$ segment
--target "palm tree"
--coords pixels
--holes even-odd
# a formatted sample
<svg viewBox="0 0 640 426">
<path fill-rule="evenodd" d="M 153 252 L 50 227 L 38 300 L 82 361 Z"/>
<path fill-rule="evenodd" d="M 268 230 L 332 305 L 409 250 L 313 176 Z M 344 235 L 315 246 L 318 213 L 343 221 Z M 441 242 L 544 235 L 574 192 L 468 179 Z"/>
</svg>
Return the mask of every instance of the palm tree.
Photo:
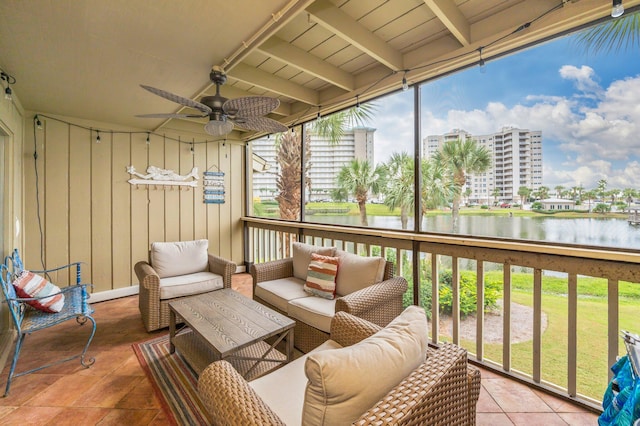
<svg viewBox="0 0 640 426">
<path fill-rule="evenodd" d="M 631 203 L 633 203 L 634 197 L 638 197 L 638 191 L 632 188 L 625 188 L 622 193 L 628 208 L 630 208 Z"/>
<path fill-rule="evenodd" d="M 564 190 L 564 186 L 560 185 L 556 185 L 554 189 L 555 189 L 557 198 L 561 199 L 563 198 Z"/>
<path fill-rule="evenodd" d="M 598 181 L 597 188 L 597 194 L 600 199 L 603 200 L 606 195 L 607 180 L 605 179 L 601 179 Z"/>
<path fill-rule="evenodd" d="M 408 225 L 409 212 L 413 209 L 414 203 L 414 160 L 408 153 L 404 151 L 400 153 L 393 153 L 389 160 L 384 166 L 387 179 L 387 183 L 384 187 L 383 191 L 385 195 L 385 204 L 391 210 L 400 207 L 400 216 L 402 229 L 407 229 Z"/>
<path fill-rule="evenodd" d="M 492 190 L 492 195 L 494 198 L 494 205 L 495 207 L 498 203 L 498 198 L 501 194 L 500 188 L 496 187 Z"/>
<path fill-rule="evenodd" d="M 524 205 L 526 201 L 530 196 L 532 191 L 531 189 L 525 186 L 520 186 L 518 190 L 518 194 L 521 198 L 521 204 L 520 209 L 522 210 Z"/>
<path fill-rule="evenodd" d="M 453 174 L 453 180 L 457 189 L 453 197 L 452 208 L 452 221 L 453 229 L 456 230 L 459 213 L 459 208 L 462 188 L 466 182 L 468 174 L 482 173 L 489 169 L 491 165 L 491 157 L 489 151 L 484 147 L 479 145 L 471 139 L 463 140 L 458 140 L 446 142 L 441 149 L 434 154 L 435 161 L 447 165 L 451 170 Z"/>
<path fill-rule="evenodd" d="M 469 203 L 469 198 L 473 192 L 471 188 L 469 187 L 467 187 L 464 192 L 463 194 L 466 200 L 467 204 Z"/>
<path fill-rule="evenodd" d="M 583 193 L 584 197 L 588 200 L 588 212 L 591 212 L 591 203 L 596 197 L 597 199 L 597 194 L 596 190 L 590 190 Z"/>
<path fill-rule="evenodd" d="M 549 190 L 550 189 L 546 186 L 540 186 L 534 193 L 537 198 L 541 200 L 544 199 L 548 198 Z"/>
<path fill-rule="evenodd" d="M 445 164 L 436 160 L 435 158 L 428 159 L 423 159 L 421 163 L 421 170 L 422 174 L 421 181 L 421 196 L 422 204 L 420 222 L 422 219 L 422 214 L 429 210 L 438 208 L 446 205 L 454 199 L 456 195 L 460 197 L 460 188 L 455 184 L 454 180 L 453 171 Z"/>
<path fill-rule="evenodd" d="M 276 139 L 277 151 L 276 156 L 276 160 L 279 166 L 279 171 L 276 178 L 276 184 L 278 192 L 274 199 L 279 203 L 280 218 L 288 220 L 299 220 L 300 214 L 302 191 L 301 185 L 302 145 L 300 135 L 292 129 L 291 131 L 280 134 Z M 310 164 L 308 160 L 310 156 L 309 144 L 306 144 L 306 159 L 304 171 L 308 183 L 308 175 Z"/>
<path fill-rule="evenodd" d="M 290 220 L 299 220 L 302 196 L 301 177 L 301 170 L 303 166 L 306 184 L 311 192 L 311 184 L 309 175 L 311 152 L 309 148 L 310 144 L 310 134 L 312 133 L 329 138 L 330 144 L 338 144 L 343 137 L 348 127 L 355 125 L 361 125 L 372 117 L 372 113 L 375 109 L 375 104 L 369 103 L 358 106 L 316 120 L 307 127 L 305 146 L 304 167 L 302 163 L 302 142 L 299 133 L 294 131 L 278 134 L 276 138 L 277 153 L 276 157 L 279 167 L 279 172 L 276 179 L 278 193 L 275 198 L 279 204 L 280 218 Z"/>
<path fill-rule="evenodd" d="M 364 226 L 368 226 L 366 208 L 369 192 L 378 193 L 384 180 L 384 168 L 381 166 L 375 167 L 367 160 L 362 160 L 354 159 L 340 170 L 337 177 L 337 186 L 350 194 L 354 196 L 359 207 L 361 223 Z"/>
<path fill-rule="evenodd" d="M 394 167 L 390 167 L 389 162 L 386 166 L 387 172 L 385 190 L 385 204 L 391 208 L 401 207 L 401 217 L 402 229 L 407 229 L 408 221 L 408 215 L 415 207 L 416 197 L 414 191 L 415 161 L 412 157 L 404 153 L 392 155 L 390 163 L 403 164 L 403 172 L 394 174 Z M 421 176 L 419 201 L 420 205 L 419 214 L 417 221 L 422 224 L 422 219 L 427 210 L 439 208 L 445 205 L 451 201 L 456 190 L 450 169 L 441 163 L 423 158 L 421 162 Z M 402 218 L 404 209 L 406 218 Z"/>
</svg>

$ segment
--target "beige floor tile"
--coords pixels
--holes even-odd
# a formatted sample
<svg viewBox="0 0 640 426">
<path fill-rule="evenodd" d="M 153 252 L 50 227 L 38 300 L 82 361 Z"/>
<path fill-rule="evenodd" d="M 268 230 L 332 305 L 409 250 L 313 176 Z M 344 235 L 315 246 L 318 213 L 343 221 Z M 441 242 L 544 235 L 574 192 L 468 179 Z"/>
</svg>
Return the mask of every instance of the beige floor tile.
<svg viewBox="0 0 640 426">
<path fill-rule="evenodd" d="M 483 384 L 488 393 L 490 394 L 504 412 L 552 412 L 551 408 L 527 386 L 506 378 L 500 379 L 486 379 Z"/>
</svg>

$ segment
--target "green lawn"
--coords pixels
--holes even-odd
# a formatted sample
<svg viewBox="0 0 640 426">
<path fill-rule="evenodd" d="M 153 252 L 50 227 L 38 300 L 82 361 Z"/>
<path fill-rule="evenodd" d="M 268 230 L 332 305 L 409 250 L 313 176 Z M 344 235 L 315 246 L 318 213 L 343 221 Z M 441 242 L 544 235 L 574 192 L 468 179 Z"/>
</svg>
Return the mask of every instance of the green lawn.
<svg viewBox="0 0 640 426">
<path fill-rule="evenodd" d="M 533 217 L 548 216 L 552 213 L 545 213 L 535 212 L 528 210 L 522 210 L 518 207 L 510 208 L 505 208 L 493 207 L 490 209 L 482 209 L 479 207 L 460 207 L 460 215 L 490 216 L 499 215 L 504 216 L 510 214 L 519 217 Z M 306 205 L 306 210 L 325 210 L 337 209 L 341 210 L 348 209 L 348 213 L 338 213 L 338 215 L 359 215 L 359 211 L 357 203 L 342 202 L 311 202 Z M 575 212 L 558 212 L 552 214 L 553 217 L 572 218 L 583 218 L 587 217 L 606 218 L 627 218 L 627 213 L 609 213 L 603 214 L 597 213 Z M 372 216 L 400 216 L 400 210 L 398 207 L 391 212 L 386 205 L 367 203 L 366 206 L 367 215 Z M 278 207 L 276 202 L 264 202 L 266 203 L 254 202 L 254 209 L 260 216 L 267 217 L 279 217 Z M 430 216 L 451 215 L 451 210 L 447 208 L 445 209 L 430 210 L 425 213 L 425 216 Z"/>
<path fill-rule="evenodd" d="M 606 298 L 602 296 L 606 280 L 579 277 L 579 285 L 577 346 L 578 354 L 577 384 L 579 393 L 597 399 L 601 399 L 608 382 L 609 365 L 607 359 L 607 305 Z M 566 279 L 563 292 L 562 278 L 545 277 L 543 281 L 542 309 L 548 320 L 547 327 L 542 336 L 542 379 L 563 386 L 567 385 L 567 335 L 568 325 L 566 287 Z M 639 333 L 637 318 L 638 307 L 640 303 L 640 285 L 622 282 L 620 286 L 619 314 L 620 320 L 619 328 Z M 514 303 L 533 306 L 533 295 L 530 274 L 512 274 L 512 299 Z M 532 341 L 512 344 L 512 368 L 528 374 L 532 374 Z M 485 358 L 502 363 L 502 344 L 485 344 Z M 461 344 L 471 351 L 475 353 L 475 342 L 465 341 Z M 620 355 L 625 353 L 624 346 L 620 338 Z M 500 272 L 489 272 L 489 277 Z"/>
</svg>

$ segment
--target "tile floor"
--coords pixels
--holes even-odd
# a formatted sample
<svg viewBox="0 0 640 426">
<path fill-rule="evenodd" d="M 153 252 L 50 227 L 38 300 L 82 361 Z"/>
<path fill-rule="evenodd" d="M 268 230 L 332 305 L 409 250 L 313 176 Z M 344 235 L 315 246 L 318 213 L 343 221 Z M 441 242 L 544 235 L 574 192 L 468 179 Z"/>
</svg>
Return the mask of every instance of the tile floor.
<svg viewBox="0 0 640 426">
<path fill-rule="evenodd" d="M 167 421 L 155 395 L 131 348 L 132 343 L 142 341 L 167 332 L 146 333 L 139 316 L 136 296 L 94 304 L 98 329 L 89 351 L 96 359 L 95 365 L 88 369 L 81 368 L 76 360 L 14 379 L 9 397 L 0 398 L 0 424 L 5 425 L 165 425 Z M 597 416 L 581 408 L 488 371 L 482 370 L 482 387 L 477 409 L 477 425 L 597 425 Z M 36 333 L 26 338 L 17 371 L 22 371 L 45 360 L 61 357 L 66 353 L 80 350 L 82 339 L 86 339 L 87 331 L 85 327 L 79 327 L 71 322 L 56 327 L 55 333 Z M 249 274 L 236 274 L 232 286 L 245 295 L 251 295 L 251 283 Z M 8 364 L 0 377 L 0 386 L 4 389 L 8 370 Z"/>
</svg>

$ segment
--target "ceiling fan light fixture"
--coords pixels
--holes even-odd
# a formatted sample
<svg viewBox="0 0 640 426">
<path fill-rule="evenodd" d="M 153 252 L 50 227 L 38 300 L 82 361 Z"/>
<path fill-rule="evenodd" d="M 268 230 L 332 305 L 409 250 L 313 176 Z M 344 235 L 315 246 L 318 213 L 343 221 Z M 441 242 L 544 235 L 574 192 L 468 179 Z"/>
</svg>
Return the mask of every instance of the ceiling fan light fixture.
<svg viewBox="0 0 640 426">
<path fill-rule="evenodd" d="M 616 18 L 620 16 L 624 13 L 624 7 L 622 4 L 622 0 L 613 0 L 612 2 L 612 6 L 611 17 Z"/>
<path fill-rule="evenodd" d="M 211 120 L 205 125 L 205 131 L 209 134 L 215 137 L 222 136 L 227 134 L 232 131 L 234 126 L 233 123 L 227 121 Z"/>
</svg>

